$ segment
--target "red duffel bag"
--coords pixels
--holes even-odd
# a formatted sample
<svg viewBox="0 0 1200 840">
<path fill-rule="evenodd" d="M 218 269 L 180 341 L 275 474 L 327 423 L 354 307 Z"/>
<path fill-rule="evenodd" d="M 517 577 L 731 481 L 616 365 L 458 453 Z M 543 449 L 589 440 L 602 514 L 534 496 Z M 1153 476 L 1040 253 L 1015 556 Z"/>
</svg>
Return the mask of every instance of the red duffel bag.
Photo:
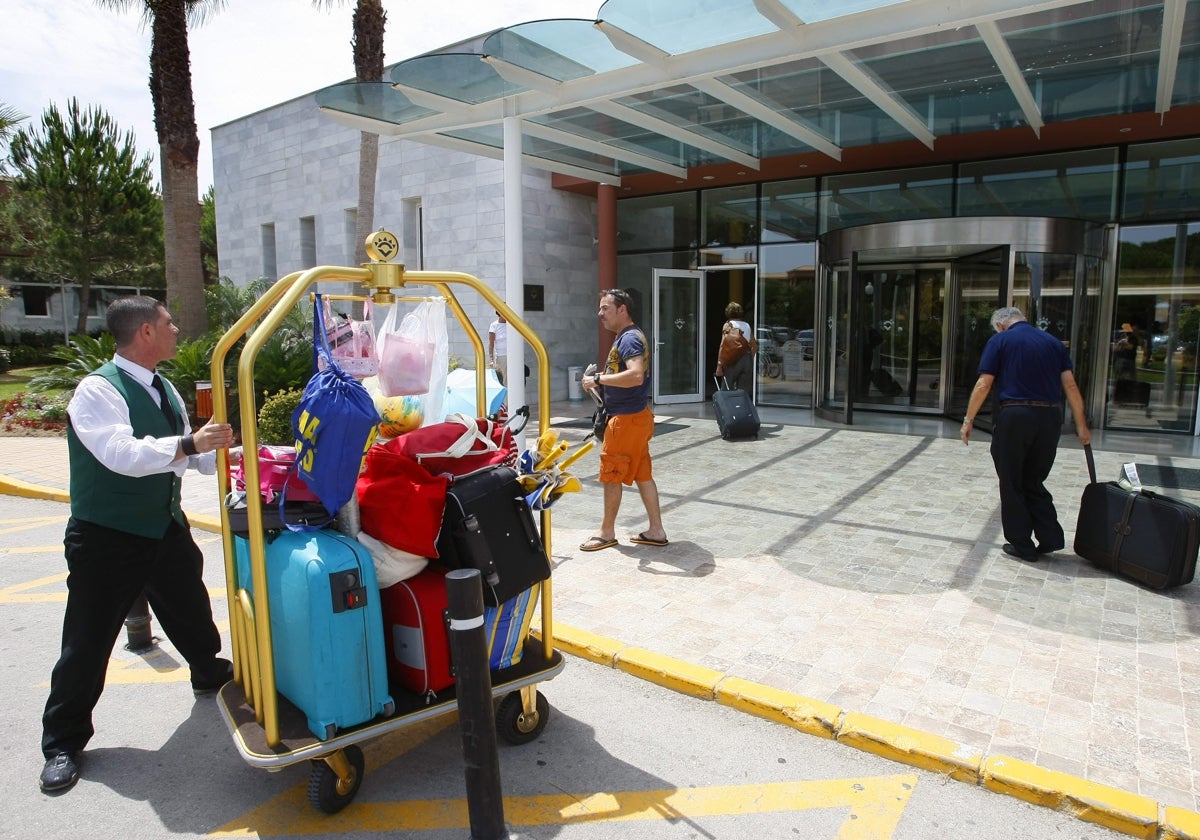
<svg viewBox="0 0 1200 840">
<path fill-rule="evenodd" d="M 404 436 L 370 447 L 366 455 L 364 468 L 358 479 L 356 488 L 362 529 L 368 535 L 397 549 L 428 558 L 437 558 L 436 542 L 441 527 L 450 476 L 432 474 L 398 447 Z"/>
<path fill-rule="evenodd" d="M 388 446 L 395 445 L 397 451 L 409 456 L 432 474 L 464 475 L 490 466 L 515 464 L 517 455 L 512 419 L 507 423 L 500 423 L 484 418 L 472 418 L 463 414 L 452 414 L 445 421 L 416 429 L 389 441 Z M 522 419 L 515 432 L 521 431 L 528 416 L 527 408 L 513 415 L 513 420 Z"/>
</svg>

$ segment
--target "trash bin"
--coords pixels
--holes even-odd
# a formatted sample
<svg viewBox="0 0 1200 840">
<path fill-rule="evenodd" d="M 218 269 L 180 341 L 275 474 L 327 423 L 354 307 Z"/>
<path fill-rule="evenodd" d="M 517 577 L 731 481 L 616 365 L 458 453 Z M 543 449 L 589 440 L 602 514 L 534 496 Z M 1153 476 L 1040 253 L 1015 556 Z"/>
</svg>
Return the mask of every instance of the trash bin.
<svg viewBox="0 0 1200 840">
<path fill-rule="evenodd" d="M 583 367 L 579 366 L 571 366 L 567 368 L 568 378 L 568 396 L 570 400 L 575 401 L 583 400 L 583 391 L 581 383 Z"/>
</svg>

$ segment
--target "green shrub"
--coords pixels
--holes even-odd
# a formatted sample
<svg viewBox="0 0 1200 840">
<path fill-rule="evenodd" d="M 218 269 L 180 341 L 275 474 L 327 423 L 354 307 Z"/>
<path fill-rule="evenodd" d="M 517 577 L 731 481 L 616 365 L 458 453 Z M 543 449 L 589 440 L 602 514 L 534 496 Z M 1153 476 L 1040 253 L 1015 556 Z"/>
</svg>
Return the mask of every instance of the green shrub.
<svg viewBox="0 0 1200 840">
<path fill-rule="evenodd" d="M 258 438 L 260 443 L 284 445 L 293 445 L 295 441 L 291 423 L 292 417 L 303 395 L 303 389 L 281 390 L 266 398 L 258 414 Z"/>
<path fill-rule="evenodd" d="M 73 390 L 81 379 L 111 359 L 116 351 L 115 341 L 110 334 L 104 333 L 98 338 L 78 334 L 72 338 L 69 346 L 55 347 L 51 354 L 54 359 L 63 363 L 39 374 L 30 380 L 30 389 L 36 391 L 63 390 Z"/>
<path fill-rule="evenodd" d="M 0 373 L 6 373 L 12 369 L 12 359 L 9 350 L 0 347 Z"/>
</svg>

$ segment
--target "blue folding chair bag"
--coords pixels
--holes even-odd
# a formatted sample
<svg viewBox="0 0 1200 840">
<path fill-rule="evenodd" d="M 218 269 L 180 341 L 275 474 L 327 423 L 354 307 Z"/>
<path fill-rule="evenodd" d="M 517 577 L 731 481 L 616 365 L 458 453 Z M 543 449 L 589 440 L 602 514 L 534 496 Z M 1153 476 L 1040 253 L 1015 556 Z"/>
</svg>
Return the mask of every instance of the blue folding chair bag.
<svg viewBox="0 0 1200 840">
<path fill-rule="evenodd" d="M 297 474 L 318 498 L 331 517 L 354 496 L 358 477 L 366 452 L 375 440 L 379 419 L 379 415 L 371 395 L 359 381 L 343 371 L 332 357 L 326 337 L 322 303 L 318 294 L 314 311 L 314 344 L 316 352 L 325 362 L 324 368 L 316 372 L 309 381 L 292 419 L 292 427 L 297 443 Z"/>
</svg>

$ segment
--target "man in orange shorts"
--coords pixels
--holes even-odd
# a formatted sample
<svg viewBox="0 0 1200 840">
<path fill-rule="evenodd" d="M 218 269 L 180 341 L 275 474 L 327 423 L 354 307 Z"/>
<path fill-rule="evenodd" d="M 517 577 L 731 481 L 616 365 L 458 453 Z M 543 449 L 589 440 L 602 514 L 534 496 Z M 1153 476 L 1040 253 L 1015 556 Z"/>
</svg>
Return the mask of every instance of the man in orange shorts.
<svg viewBox="0 0 1200 840">
<path fill-rule="evenodd" d="M 657 487 L 653 479 L 649 443 L 654 431 L 654 418 L 647 402 L 651 384 L 649 345 L 644 334 L 635 324 L 629 311 L 631 300 L 628 294 L 620 290 L 608 290 L 601 294 L 598 316 L 602 326 L 616 335 L 603 371 L 582 379 L 581 386 L 588 391 L 604 385 L 604 403 L 608 418 L 600 458 L 600 478 L 604 491 L 603 521 L 598 534 L 589 538 L 579 548 L 584 551 L 597 551 L 617 545 L 615 526 L 623 491 L 622 485 L 636 484 L 649 521 L 647 529 L 628 539 L 637 545 L 664 546 L 669 544 L 662 524 Z"/>
</svg>

